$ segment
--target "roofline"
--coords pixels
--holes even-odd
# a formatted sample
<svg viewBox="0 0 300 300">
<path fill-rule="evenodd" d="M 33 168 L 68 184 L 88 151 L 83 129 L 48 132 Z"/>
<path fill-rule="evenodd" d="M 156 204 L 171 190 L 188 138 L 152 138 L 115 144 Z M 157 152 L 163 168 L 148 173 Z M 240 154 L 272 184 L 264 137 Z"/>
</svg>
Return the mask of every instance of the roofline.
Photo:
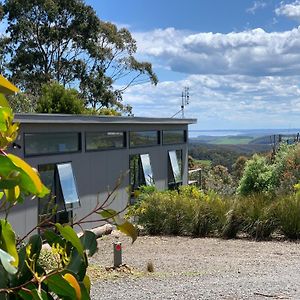
<svg viewBox="0 0 300 300">
<path fill-rule="evenodd" d="M 60 123 L 75 124 L 97 124 L 101 123 L 114 124 L 179 124 L 184 125 L 193 124 L 197 123 L 197 119 L 190 119 L 168 118 L 161 118 L 139 117 L 115 116 L 97 115 L 99 116 L 91 115 L 82 115 L 60 114 L 34 114 L 17 113 L 15 116 L 15 121 L 21 123 L 25 123 L 29 124 L 33 123 L 44 124 Z"/>
</svg>

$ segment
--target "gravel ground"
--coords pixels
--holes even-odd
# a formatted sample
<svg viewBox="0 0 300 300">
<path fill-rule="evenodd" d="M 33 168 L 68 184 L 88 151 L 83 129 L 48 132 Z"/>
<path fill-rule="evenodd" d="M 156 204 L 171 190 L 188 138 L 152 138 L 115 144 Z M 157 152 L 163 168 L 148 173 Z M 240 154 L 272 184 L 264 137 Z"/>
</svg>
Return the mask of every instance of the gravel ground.
<svg viewBox="0 0 300 300">
<path fill-rule="evenodd" d="M 121 235 L 119 240 L 123 243 L 123 262 L 134 269 L 133 274 L 128 274 L 106 278 L 98 278 L 93 284 L 91 293 L 93 299 L 121 299 L 125 300 L 146 299 L 277 299 L 300 299 L 300 244 L 283 241 L 256 242 L 243 239 L 229 240 L 224 240 L 212 238 L 196 239 L 181 237 L 139 237 L 136 242 L 132 245 L 127 237 Z M 91 260 L 91 266 L 111 266 L 113 262 L 112 257 L 112 242 L 115 236 L 111 235 L 98 240 L 99 251 Z M 147 273 L 146 267 L 150 260 L 154 265 L 154 273 Z"/>
</svg>

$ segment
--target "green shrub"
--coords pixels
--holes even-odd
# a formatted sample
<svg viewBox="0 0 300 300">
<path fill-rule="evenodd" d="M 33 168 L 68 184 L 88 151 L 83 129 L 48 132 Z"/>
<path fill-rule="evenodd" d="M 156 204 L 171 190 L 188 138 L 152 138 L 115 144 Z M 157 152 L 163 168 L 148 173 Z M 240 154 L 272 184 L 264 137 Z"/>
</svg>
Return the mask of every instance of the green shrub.
<svg viewBox="0 0 300 300">
<path fill-rule="evenodd" d="M 298 239 L 300 236 L 300 195 L 299 190 L 296 194 L 284 197 L 280 199 L 277 205 L 277 211 L 276 209 L 277 216 L 279 223 L 279 227 L 285 236 L 291 239 Z"/>
<path fill-rule="evenodd" d="M 240 182 L 237 190 L 238 194 L 245 196 L 253 194 L 265 193 L 266 194 L 274 191 L 274 188 L 276 183 L 274 171 L 274 166 L 269 164 L 266 158 L 255 154 L 252 159 L 248 160 L 246 163 L 244 173 Z"/>
</svg>

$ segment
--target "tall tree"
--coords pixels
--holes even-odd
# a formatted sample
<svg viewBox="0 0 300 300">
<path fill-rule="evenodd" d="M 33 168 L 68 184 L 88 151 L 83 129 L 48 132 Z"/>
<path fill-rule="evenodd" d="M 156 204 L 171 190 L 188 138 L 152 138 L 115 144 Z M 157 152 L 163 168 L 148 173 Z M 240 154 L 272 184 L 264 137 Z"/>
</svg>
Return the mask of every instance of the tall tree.
<svg viewBox="0 0 300 300">
<path fill-rule="evenodd" d="M 115 108 L 122 110 L 131 109 L 121 103 L 123 92 L 128 86 L 149 80 L 154 84 L 158 83 L 156 76 L 153 72 L 151 64 L 146 62 L 139 62 L 133 57 L 137 50 L 135 41 L 127 29 L 119 29 L 114 25 L 100 20 L 93 9 L 81 0 L 4 0 L 4 13 L 8 23 L 6 38 L 1 40 L 5 45 L 6 61 L 9 61 L 5 66 L 11 76 L 13 81 L 25 91 L 35 94 L 40 94 L 41 86 L 53 80 L 65 86 L 79 87 L 87 105 L 95 111 L 104 107 Z M 116 84 L 120 86 L 119 82 L 122 82 L 121 88 L 115 89 Z"/>
</svg>

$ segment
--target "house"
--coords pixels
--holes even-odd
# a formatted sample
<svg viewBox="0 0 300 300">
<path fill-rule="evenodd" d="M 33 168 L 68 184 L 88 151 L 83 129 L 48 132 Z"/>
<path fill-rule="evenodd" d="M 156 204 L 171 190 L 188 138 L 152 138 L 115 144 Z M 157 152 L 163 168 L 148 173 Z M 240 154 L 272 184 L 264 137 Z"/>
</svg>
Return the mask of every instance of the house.
<svg viewBox="0 0 300 300">
<path fill-rule="evenodd" d="M 94 208 L 96 204 L 104 201 L 111 190 L 116 189 L 114 195 L 109 199 L 110 207 L 118 211 L 123 210 L 134 195 L 133 191 L 141 185 L 153 185 L 160 190 L 177 187 L 188 182 L 188 147 L 187 143 L 188 133 L 188 125 L 195 123 L 195 119 L 154 118 L 71 115 L 41 114 L 15 114 L 15 121 L 20 123 L 19 136 L 9 151 L 22 158 L 39 171 L 42 181 L 51 191 L 51 195 L 43 199 L 26 200 L 22 205 L 18 205 L 10 211 L 9 219 L 18 235 L 22 236 L 34 227 L 40 221 L 49 215 L 49 204 L 54 204 L 57 208 L 52 222 L 67 222 L 72 218 L 81 218 Z"/>
</svg>

